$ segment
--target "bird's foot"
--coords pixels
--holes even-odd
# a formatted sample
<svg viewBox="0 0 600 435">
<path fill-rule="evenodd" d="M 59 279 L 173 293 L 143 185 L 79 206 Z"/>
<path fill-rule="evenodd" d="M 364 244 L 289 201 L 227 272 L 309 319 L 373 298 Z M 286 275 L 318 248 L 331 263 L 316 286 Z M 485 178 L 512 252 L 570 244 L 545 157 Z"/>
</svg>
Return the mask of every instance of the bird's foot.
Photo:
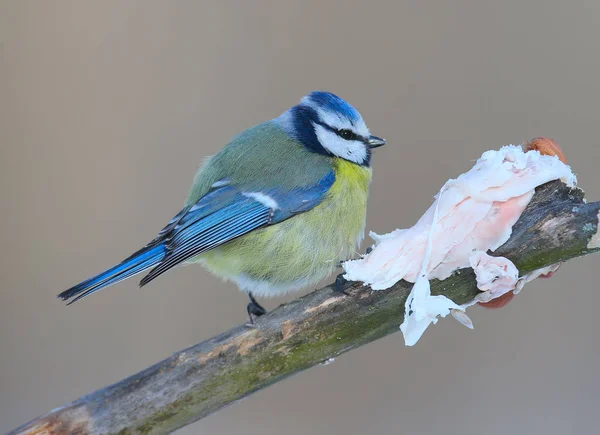
<svg viewBox="0 0 600 435">
<path fill-rule="evenodd" d="M 262 316 L 262 315 L 266 314 L 265 308 L 260 305 L 255 299 L 251 293 L 248 293 L 251 302 L 247 306 L 247 311 L 249 318 L 249 324 L 246 325 L 254 328 L 254 320 L 253 316 L 258 317 Z"/>
<path fill-rule="evenodd" d="M 348 282 L 349 281 L 344 278 L 343 274 L 339 274 L 336 279 L 334 288 L 335 292 L 343 294 L 350 297 L 349 293 L 346 292 L 345 287 L 345 286 Z"/>
</svg>

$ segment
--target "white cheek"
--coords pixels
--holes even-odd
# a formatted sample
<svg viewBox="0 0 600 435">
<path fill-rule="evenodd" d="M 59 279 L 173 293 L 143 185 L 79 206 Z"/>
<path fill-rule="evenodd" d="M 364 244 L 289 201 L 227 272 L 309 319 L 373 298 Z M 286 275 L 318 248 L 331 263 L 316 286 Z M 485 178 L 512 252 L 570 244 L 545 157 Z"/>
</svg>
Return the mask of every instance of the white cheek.
<svg viewBox="0 0 600 435">
<path fill-rule="evenodd" d="M 315 124 L 315 132 L 319 141 L 324 148 L 336 156 L 362 165 L 367 159 L 367 150 L 365 144 L 359 141 L 347 140 L 342 139 L 336 134 L 319 125 Z"/>
</svg>

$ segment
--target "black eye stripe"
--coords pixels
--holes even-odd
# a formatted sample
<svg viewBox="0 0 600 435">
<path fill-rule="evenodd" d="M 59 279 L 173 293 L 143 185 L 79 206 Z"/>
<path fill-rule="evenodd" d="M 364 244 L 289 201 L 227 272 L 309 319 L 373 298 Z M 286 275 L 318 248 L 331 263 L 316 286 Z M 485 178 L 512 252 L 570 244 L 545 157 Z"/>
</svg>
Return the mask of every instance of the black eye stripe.
<svg viewBox="0 0 600 435">
<path fill-rule="evenodd" d="M 352 140 L 359 141 L 365 143 L 366 143 L 367 139 L 357 134 L 351 130 L 347 129 L 332 129 L 337 135 L 343 139 L 348 140 Z"/>
<path fill-rule="evenodd" d="M 359 141 L 363 143 L 368 144 L 368 138 L 359 135 L 349 129 L 338 129 L 330 126 L 322 122 L 316 120 L 312 120 L 314 124 L 319 125 L 329 131 L 334 132 L 338 136 L 345 140 L 352 140 Z"/>
</svg>

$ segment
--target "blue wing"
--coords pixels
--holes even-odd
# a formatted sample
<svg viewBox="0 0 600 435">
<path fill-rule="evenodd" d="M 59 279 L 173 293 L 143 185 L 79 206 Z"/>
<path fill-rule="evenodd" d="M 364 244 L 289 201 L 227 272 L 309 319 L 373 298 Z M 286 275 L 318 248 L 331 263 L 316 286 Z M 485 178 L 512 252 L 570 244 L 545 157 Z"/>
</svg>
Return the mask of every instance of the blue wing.
<svg viewBox="0 0 600 435">
<path fill-rule="evenodd" d="M 178 264 L 263 226 L 274 224 L 311 209 L 322 201 L 335 180 L 335 173 L 332 171 L 314 186 L 284 191 L 276 189 L 268 189 L 258 192 L 248 192 L 232 186 L 224 186 L 211 191 L 192 206 L 172 229 L 164 235 L 168 252 L 165 258 L 141 280 L 140 285 L 144 285 Z"/>
<path fill-rule="evenodd" d="M 306 212 L 322 202 L 335 180 L 335 173 L 331 171 L 315 185 L 287 190 L 275 189 L 267 189 L 260 191 L 246 191 L 239 187 L 226 185 L 211 190 L 195 204 L 186 206 L 160 232 L 154 240 L 116 266 L 61 293 L 59 297 L 66 300 L 76 296 L 71 303 L 103 288 L 116 283 L 148 269 L 153 268 L 139 283 L 143 286 L 178 264 L 259 228 L 278 223 L 299 213 Z"/>
</svg>

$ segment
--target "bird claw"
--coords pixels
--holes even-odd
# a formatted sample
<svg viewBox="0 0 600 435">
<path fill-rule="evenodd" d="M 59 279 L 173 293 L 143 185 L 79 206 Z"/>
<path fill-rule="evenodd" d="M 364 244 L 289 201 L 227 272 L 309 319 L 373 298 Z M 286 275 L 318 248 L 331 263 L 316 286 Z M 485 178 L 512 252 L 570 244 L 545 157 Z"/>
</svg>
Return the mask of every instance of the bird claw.
<svg viewBox="0 0 600 435">
<path fill-rule="evenodd" d="M 345 294 L 343 295 L 350 296 L 346 291 L 344 287 L 348 282 L 349 281 L 344 278 L 343 274 L 339 274 L 336 278 L 334 290 L 338 293 Z"/>
<path fill-rule="evenodd" d="M 266 314 L 266 310 L 257 302 L 251 293 L 248 293 L 251 302 L 247 306 L 247 312 L 249 317 L 250 323 L 245 325 L 247 326 L 251 325 L 255 328 L 254 323 L 253 314 L 256 318 Z"/>
</svg>

